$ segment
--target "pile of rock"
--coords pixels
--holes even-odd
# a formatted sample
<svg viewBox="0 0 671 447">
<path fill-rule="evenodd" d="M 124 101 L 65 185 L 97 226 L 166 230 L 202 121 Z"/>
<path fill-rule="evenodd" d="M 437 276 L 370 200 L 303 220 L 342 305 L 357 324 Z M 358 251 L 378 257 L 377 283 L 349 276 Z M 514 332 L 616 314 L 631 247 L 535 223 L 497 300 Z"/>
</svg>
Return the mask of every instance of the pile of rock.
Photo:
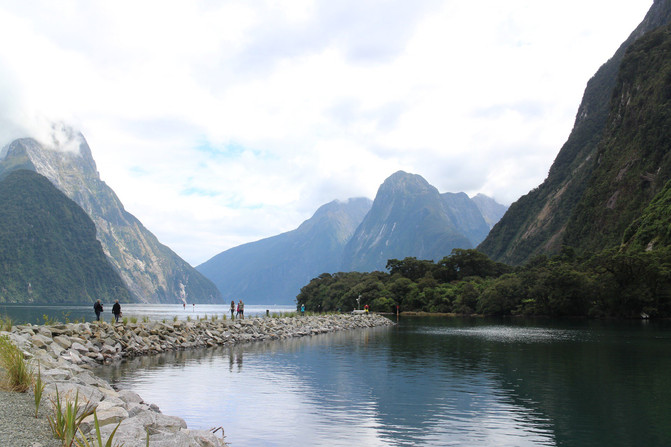
<svg viewBox="0 0 671 447">
<path fill-rule="evenodd" d="M 61 399 L 73 399 L 78 395 L 80 402 L 94 404 L 103 435 L 107 437 L 117 424 L 121 422 L 114 439 L 128 446 L 144 446 L 148 435 L 151 447 L 174 446 L 224 446 L 222 439 L 209 431 L 189 430 L 181 418 L 161 414 L 157 406 L 146 403 L 136 394 L 127 390 L 116 391 L 104 380 L 93 375 L 88 369 L 93 366 L 120 361 L 124 358 L 170 351 L 247 342 L 290 338 L 344 330 L 392 325 L 389 319 L 375 315 L 327 315 L 289 318 L 254 318 L 243 320 L 210 320 L 138 323 L 133 324 L 83 323 L 44 326 L 22 325 L 13 327 L 9 335 L 11 340 L 40 366 L 41 376 L 46 385 L 44 396 L 49 401 L 55 401 L 57 388 Z M 94 427 L 92 415 L 81 426 L 86 434 Z"/>
</svg>

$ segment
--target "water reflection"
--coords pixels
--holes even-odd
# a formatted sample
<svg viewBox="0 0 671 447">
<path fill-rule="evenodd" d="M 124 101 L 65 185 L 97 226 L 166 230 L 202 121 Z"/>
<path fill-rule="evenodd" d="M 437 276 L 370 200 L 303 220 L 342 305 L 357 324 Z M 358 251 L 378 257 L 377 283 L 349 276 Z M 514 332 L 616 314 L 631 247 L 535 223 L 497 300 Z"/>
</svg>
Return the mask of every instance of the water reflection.
<svg viewBox="0 0 671 447">
<path fill-rule="evenodd" d="M 670 445 L 671 388 L 669 382 L 669 324 L 645 326 L 596 322 L 512 322 L 428 318 L 402 319 L 399 327 L 357 331 L 199 351 L 181 352 L 134 360 L 117 368 L 106 368 L 101 371 L 121 387 L 133 389 L 168 413 L 182 416 L 192 428 L 225 427 L 228 441 L 234 445 L 337 445 L 404 446 L 426 445 L 545 446 L 578 445 L 585 446 Z"/>
</svg>

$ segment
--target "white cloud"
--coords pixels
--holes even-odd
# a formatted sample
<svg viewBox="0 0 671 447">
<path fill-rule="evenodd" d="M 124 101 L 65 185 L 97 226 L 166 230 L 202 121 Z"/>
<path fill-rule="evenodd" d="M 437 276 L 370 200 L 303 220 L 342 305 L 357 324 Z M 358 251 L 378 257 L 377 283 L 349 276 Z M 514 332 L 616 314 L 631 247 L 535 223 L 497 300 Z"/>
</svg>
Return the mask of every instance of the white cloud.
<svg viewBox="0 0 671 447">
<path fill-rule="evenodd" d="M 539 184 L 569 133 L 586 81 L 640 22 L 651 0 L 570 0 L 554 3 L 525 0 L 468 2 L 464 0 L 389 1 L 375 0 L 332 2 L 327 0 L 190 2 L 164 1 L 0 1 L 0 121 L 0 144 L 21 136 L 43 134 L 52 121 L 77 124 L 89 142 L 101 175 L 130 210 L 161 240 L 194 265 L 230 247 L 293 229 L 324 203 L 353 196 L 372 197 L 385 178 L 400 168 L 423 176 L 442 191 L 482 192 L 509 203 Z"/>
</svg>

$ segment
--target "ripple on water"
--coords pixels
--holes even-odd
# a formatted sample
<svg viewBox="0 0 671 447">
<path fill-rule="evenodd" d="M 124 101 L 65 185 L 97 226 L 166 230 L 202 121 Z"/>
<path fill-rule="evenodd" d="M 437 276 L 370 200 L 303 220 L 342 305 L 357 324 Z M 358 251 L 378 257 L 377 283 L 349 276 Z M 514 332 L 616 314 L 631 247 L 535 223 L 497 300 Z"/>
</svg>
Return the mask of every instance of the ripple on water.
<svg viewBox="0 0 671 447">
<path fill-rule="evenodd" d="M 483 339 L 489 341 L 505 343 L 543 343 L 563 341 L 585 341 L 587 336 L 585 332 L 580 330 L 560 329 L 533 327 L 520 327 L 497 325 L 490 326 L 461 328 L 446 328 L 424 329 L 416 332 L 421 334 L 457 337 L 470 337 Z"/>
</svg>

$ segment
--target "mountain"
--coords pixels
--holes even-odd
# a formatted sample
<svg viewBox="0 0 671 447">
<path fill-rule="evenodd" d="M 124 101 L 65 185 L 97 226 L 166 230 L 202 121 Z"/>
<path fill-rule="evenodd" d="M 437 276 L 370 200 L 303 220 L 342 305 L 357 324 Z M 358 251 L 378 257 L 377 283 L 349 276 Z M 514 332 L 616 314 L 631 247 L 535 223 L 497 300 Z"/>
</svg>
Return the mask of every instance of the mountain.
<svg viewBox="0 0 671 447">
<path fill-rule="evenodd" d="M 45 177 L 28 170 L 15 170 L 0 181 L 0 302 L 53 304 L 60 303 L 90 303 L 98 299 L 109 302 L 118 299 L 123 302 L 130 301 L 131 294 L 103 252 L 100 242 L 96 238 L 95 225 L 84 211 L 49 182 Z"/>
<path fill-rule="evenodd" d="M 420 176 L 399 171 L 387 178 L 379 188 L 371 209 L 346 246 L 343 263 L 343 271 L 363 271 L 384 270 L 389 259 L 396 258 L 401 259 L 412 256 L 422 259 L 438 260 L 450 254 L 452 248 L 472 248 L 472 244 L 466 236 L 460 232 L 450 218 L 446 209 L 445 200 L 438 191 Z M 447 200 L 452 202 L 452 196 Z"/>
<path fill-rule="evenodd" d="M 471 199 L 476 205 L 490 229 L 502 218 L 507 211 L 508 207 L 497 202 L 494 199 L 482 194 L 478 194 Z"/>
<path fill-rule="evenodd" d="M 371 200 L 357 197 L 346 202 L 334 201 L 320 207 L 311 218 L 302 223 L 297 229 L 269 238 L 235 247 L 219 254 L 197 267 L 197 270 L 214 282 L 222 292 L 225 300 L 236 300 L 240 299 L 258 304 L 279 304 L 292 302 L 302 287 L 315 277 L 326 272 L 337 272 L 340 268 L 344 248 L 357 227 L 371 207 Z"/>
<path fill-rule="evenodd" d="M 127 212 L 111 188 L 101 181 L 88 144 L 82 135 L 62 126 L 54 126 L 54 140 L 48 145 L 44 145 L 31 138 L 18 139 L 6 146 L 0 154 L 0 178 L 17 169 L 29 169 L 41 174 L 85 211 L 94 223 L 104 253 L 117 271 L 132 294 L 135 301 L 151 303 L 179 303 L 184 296 L 189 302 L 210 303 L 221 302 L 221 294 L 212 283 L 164 245 L 131 214 Z"/>
<path fill-rule="evenodd" d="M 466 236 L 473 247 L 477 246 L 487 235 L 491 228 L 486 221 L 483 214 L 474 200 L 470 198 L 467 194 L 461 192 L 459 193 L 445 193 L 441 194 L 445 211 L 449 219 L 455 226 L 458 232 Z M 492 201 L 496 204 L 492 199 L 486 198 Z"/>
<path fill-rule="evenodd" d="M 660 163 L 664 159 L 665 147 L 651 147 L 650 143 L 657 140 L 656 133 L 664 132 L 662 124 L 650 122 L 654 135 L 635 134 L 635 128 L 620 129 L 616 127 L 628 124 L 617 114 L 628 113 L 629 125 L 639 112 L 647 114 L 646 120 L 653 118 L 647 107 L 640 104 L 651 99 L 650 95 L 667 95 L 669 78 L 655 80 L 656 87 L 649 86 L 644 73 L 637 73 L 637 64 L 660 64 L 658 68 L 663 70 L 663 62 L 655 59 L 664 56 L 664 50 L 653 50 L 664 38 L 657 36 L 628 51 L 638 39 L 648 32 L 671 23 L 671 0 L 656 0 L 643 21 L 609 60 L 597 72 L 588 83 L 570 136 L 558 154 L 545 181 L 539 186 L 515 202 L 478 248 L 495 260 L 519 265 L 537 254 L 557 252 L 563 245 L 570 244 L 584 248 L 597 249 L 614 243 L 650 199 L 664 184 L 664 169 Z M 617 181 L 619 185 L 606 185 L 608 179 Z M 666 120 L 663 113 L 656 115 L 656 120 Z M 617 222 L 609 222 L 608 216 L 617 216 Z M 650 68 L 644 68 L 646 75 L 654 75 Z M 636 172 L 639 176 L 639 184 L 634 186 Z M 605 175 L 607 169 L 619 169 Z M 663 104 L 663 98 L 656 98 L 656 102 Z M 653 153 L 650 164 L 645 160 Z M 624 137 L 628 142 L 615 141 Z M 648 192 L 642 191 L 652 185 Z M 638 105 L 630 101 L 639 101 Z"/>
<path fill-rule="evenodd" d="M 565 244 L 589 250 L 596 250 L 620 244 L 625 231 L 643 212 L 646 207 L 665 186 L 671 177 L 671 26 L 665 26 L 642 37 L 629 47 L 622 62 L 611 102 L 610 115 L 596 157 L 597 161 L 587 184 L 587 188 L 577 204 L 566 226 Z"/>
</svg>

